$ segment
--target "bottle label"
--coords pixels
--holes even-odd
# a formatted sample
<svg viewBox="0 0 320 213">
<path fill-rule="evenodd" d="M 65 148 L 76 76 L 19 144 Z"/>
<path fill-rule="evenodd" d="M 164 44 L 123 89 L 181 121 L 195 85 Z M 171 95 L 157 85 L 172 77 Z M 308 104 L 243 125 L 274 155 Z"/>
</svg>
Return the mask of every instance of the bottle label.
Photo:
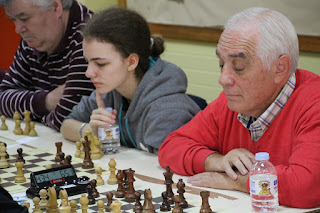
<svg viewBox="0 0 320 213">
<path fill-rule="evenodd" d="M 98 139 L 102 141 L 107 141 L 118 140 L 120 136 L 119 127 L 117 126 L 112 126 L 114 127 L 107 126 L 109 127 L 99 127 L 98 130 Z"/>
<path fill-rule="evenodd" d="M 278 193 L 278 185 L 277 176 L 272 174 L 256 174 L 258 175 L 254 175 L 250 176 L 250 194 L 254 195 L 265 196 L 270 196 L 277 197 Z"/>
</svg>

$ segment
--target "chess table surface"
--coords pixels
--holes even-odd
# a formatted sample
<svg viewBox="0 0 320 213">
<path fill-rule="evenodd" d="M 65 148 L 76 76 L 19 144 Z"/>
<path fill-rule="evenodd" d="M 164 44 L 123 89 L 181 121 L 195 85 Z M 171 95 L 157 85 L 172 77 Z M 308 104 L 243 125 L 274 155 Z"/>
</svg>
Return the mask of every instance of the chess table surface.
<svg viewBox="0 0 320 213">
<path fill-rule="evenodd" d="M 30 203 L 29 213 L 33 211 L 33 201 L 23 195 L 30 186 L 30 173 L 45 169 L 46 165 L 55 163 L 54 159 L 56 152 L 55 142 L 63 142 L 62 151 L 67 155 L 72 155 L 72 164 L 76 171 L 78 177 L 83 176 L 87 176 L 91 179 L 97 177 L 94 169 L 82 169 L 81 164 L 83 160 L 79 158 L 75 158 L 76 147 L 75 143 L 64 139 L 60 133 L 37 122 L 35 129 L 38 134 L 37 138 L 23 135 L 16 135 L 13 133 L 14 125 L 13 119 L 7 118 L 6 123 L 9 129 L 5 131 L 0 130 L 0 142 L 7 142 L 7 151 L 10 156 L 9 162 L 11 167 L 4 169 L 0 169 L 1 184 L 15 199 Z M 122 170 L 132 168 L 135 172 L 134 176 L 135 180 L 134 185 L 135 190 L 142 193 L 141 200 L 141 204 L 143 204 L 143 193 L 145 189 L 151 189 L 153 200 L 156 212 L 160 212 L 159 207 L 162 202 L 161 193 L 167 189 L 164 183 L 164 175 L 165 169 L 160 166 L 158 162 L 157 155 L 130 148 L 121 147 L 118 154 L 104 155 L 101 159 L 93 160 L 95 168 L 100 167 L 103 169 L 102 176 L 106 184 L 97 187 L 100 197 L 95 200 L 103 199 L 106 207 L 107 202 L 106 193 L 110 191 L 114 193 L 117 189 L 117 184 L 113 185 L 107 184 L 107 180 L 110 174 L 108 163 L 112 156 L 117 163 L 116 168 Z M 209 188 L 195 187 L 187 183 L 187 177 L 173 174 L 173 193 L 177 194 L 176 184 L 180 178 L 183 180 L 186 186 L 184 195 L 190 207 L 183 212 L 199 212 L 202 202 L 200 192 L 205 190 L 210 192 L 209 204 L 213 211 L 226 213 L 233 212 L 251 212 L 250 197 L 248 194 L 240 192 L 227 190 L 220 190 Z M 24 172 L 27 182 L 23 183 L 14 183 L 14 178 L 16 174 L 16 168 L 13 163 L 16 161 L 18 148 L 22 148 L 25 161 Z M 281 206 L 278 211 L 282 213 L 308 212 L 315 209 L 298 209 Z M 123 212 L 133 212 L 132 209 L 134 202 L 127 202 L 120 197 L 118 200 L 123 203 L 121 208 Z M 79 200 L 81 195 L 69 196 L 69 201 L 76 200 L 78 204 L 78 208 L 77 212 L 81 212 Z M 96 204 L 89 206 L 88 212 L 97 212 L 98 208 Z M 22 121 L 21 127 L 24 128 L 24 122 Z M 61 200 L 58 200 L 59 205 Z"/>
</svg>

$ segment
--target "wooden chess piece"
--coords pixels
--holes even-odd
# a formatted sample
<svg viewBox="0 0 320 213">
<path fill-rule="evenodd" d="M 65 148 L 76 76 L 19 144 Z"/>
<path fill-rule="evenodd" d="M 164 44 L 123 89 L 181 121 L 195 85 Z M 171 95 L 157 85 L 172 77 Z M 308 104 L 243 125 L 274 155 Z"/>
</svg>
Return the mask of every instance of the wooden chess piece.
<svg viewBox="0 0 320 213">
<path fill-rule="evenodd" d="M 92 185 L 92 195 L 94 198 L 98 198 L 100 195 L 96 188 L 97 185 L 97 181 L 95 179 L 91 179 L 90 182 L 91 187 Z"/>
<path fill-rule="evenodd" d="M 98 147 L 98 139 L 97 137 L 93 137 L 92 135 L 90 142 L 91 140 L 91 154 L 90 152 L 91 156 L 91 159 L 100 159 L 102 157 L 101 154 L 101 153 Z"/>
<path fill-rule="evenodd" d="M 137 213 L 142 213 L 143 208 L 140 201 L 141 199 L 141 193 L 136 191 L 135 194 L 135 203 L 133 209 L 134 212 Z"/>
<path fill-rule="evenodd" d="M 15 165 L 17 169 L 17 176 L 15 178 L 15 183 L 22 183 L 26 182 L 26 178 L 24 176 L 23 169 L 24 163 L 22 162 L 15 162 Z"/>
<path fill-rule="evenodd" d="M 14 134 L 18 135 L 22 135 L 23 134 L 23 130 L 21 128 L 21 121 L 19 120 L 15 120 L 15 127 L 13 131 Z"/>
<path fill-rule="evenodd" d="M 62 199 L 61 202 L 61 204 L 59 208 L 58 207 L 59 213 L 70 213 L 71 211 L 71 206 L 68 205 L 68 201 L 66 199 Z"/>
<path fill-rule="evenodd" d="M 5 122 L 6 121 L 6 117 L 3 115 L 2 114 L 1 119 L 2 123 L 0 127 L 0 130 L 8 130 L 8 127 Z"/>
<path fill-rule="evenodd" d="M 185 184 L 182 179 L 179 179 L 178 183 L 177 184 L 177 190 L 178 188 L 177 192 L 180 198 L 180 203 L 179 205 L 183 208 L 187 208 L 188 206 L 188 202 L 186 201 L 184 195 L 185 191 L 184 187 L 185 189 Z"/>
<path fill-rule="evenodd" d="M 124 181 L 124 174 L 122 170 L 118 170 L 116 177 L 117 179 L 118 187 L 116 192 L 115 195 L 118 198 L 124 198 L 125 196 Z"/>
<path fill-rule="evenodd" d="M 28 202 L 24 202 L 19 204 L 22 205 L 20 206 L 27 207 L 28 211 L 30 207 L 30 203 Z"/>
<path fill-rule="evenodd" d="M 87 188 L 86 186 L 88 196 L 87 197 L 89 201 L 90 206 L 91 205 L 96 203 L 94 202 L 96 202 L 94 197 L 92 193 L 93 193 L 93 189 L 91 185 L 89 185 L 91 184 L 87 185 Z"/>
<path fill-rule="evenodd" d="M 19 120 L 20 120 L 20 115 L 18 111 L 15 111 L 14 115 L 13 116 L 14 121 Z"/>
<path fill-rule="evenodd" d="M 174 203 L 175 203 L 174 207 L 172 211 L 174 213 L 183 213 L 183 210 L 180 205 L 180 199 L 179 195 L 175 195 L 174 198 Z"/>
<path fill-rule="evenodd" d="M 65 159 L 64 165 L 71 165 L 72 157 L 71 155 L 67 155 Z"/>
<path fill-rule="evenodd" d="M 171 209 L 171 207 L 169 203 L 168 204 L 167 194 L 166 192 L 162 192 L 162 195 L 161 193 L 163 201 L 160 207 L 160 211 L 170 211 Z"/>
<path fill-rule="evenodd" d="M 84 159 L 82 164 L 82 168 L 86 169 L 90 168 L 94 168 L 94 164 L 91 159 L 90 154 L 90 141 L 89 141 L 87 136 L 85 136 L 85 141 L 83 141 L 84 151 L 85 149 L 85 154 Z"/>
<path fill-rule="evenodd" d="M 68 202 L 68 195 L 66 189 L 61 189 L 59 192 L 59 198 L 62 200 L 60 201 L 65 200 L 66 200 L 67 204 Z M 62 201 L 60 205 L 61 207 L 62 205 Z"/>
<path fill-rule="evenodd" d="M 172 190 L 172 184 L 174 183 L 172 179 L 173 173 L 171 171 L 169 166 L 166 166 L 166 172 L 163 173 L 163 174 L 165 178 L 164 184 L 166 185 L 166 189 L 167 197 L 169 204 L 173 204 L 174 202 L 173 197 L 174 199 L 174 194 Z"/>
<path fill-rule="evenodd" d="M 78 141 L 76 143 L 76 149 L 77 147 L 75 155 L 76 158 L 80 158 L 80 154 L 81 152 L 80 151 L 81 143 L 82 142 Z"/>
<path fill-rule="evenodd" d="M 51 169 L 52 168 L 52 164 L 49 164 L 44 167 L 47 169 Z"/>
<path fill-rule="evenodd" d="M 210 192 L 208 191 L 202 191 L 201 190 L 200 195 L 202 199 L 202 203 L 200 211 L 200 213 L 212 213 L 212 211 L 210 207 L 208 199 L 210 195 Z"/>
<path fill-rule="evenodd" d="M 104 181 L 102 177 L 102 168 L 100 167 L 96 168 L 95 170 L 97 174 L 97 180 L 96 178 L 97 182 L 97 185 L 104 185 Z"/>
<path fill-rule="evenodd" d="M 97 200 L 98 212 L 99 213 L 104 213 L 104 204 L 103 200 L 99 200 L 98 202 Z"/>
<path fill-rule="evenodd" d="M 80 201 L 82 213 L 87 213 L 88 206 L 89 202 L 88 197 L 87 199 L 86 194 L 82 194 L 79 203 Z"/>
<path fill-rule="evenodd" d="M 125 201 L 135 201 L 135 190 L 133 184 L 135 180 L 134 177 L 134 173 L 135 171 L 130 168 L 128 168 L 130 169 L 126 171 L 127 179 L 128 188 L 127 189 L 125 195 Z"/>
<path fill-rule="evenodd" d="M 23 131 L 23 135 L 29 135 L 30 129 L 31 131 L 30 123 L 31 119 L 30 116 L 31 112 L 27 110 L 23 113 L 24 115 L 25 127 Z"/>
<path fill-rule="evenodd" d="M 6 158 L 6 148 L 4 144 L 2 143 L 0 143 L 0 168 L 8 168 L 9 166 L 9 164 Z"/>
<path fill-rule="evenodd" d="M 34 208 L 32 213 L 42 213 L 42 211 L 40 209 L 40 204 L 39 206 L 40 198 L 39 197 L 35 197 L 33 198 Z"/>
<path fill-rule="evenodd" d="M 106 196 L 107 198 L 107 204 L 105 210 L 107 212 L 111 212 L 112 211 L 111 206 L 111 204 L 113 200 L 113 193 L 111 192 L 107 192 Z"/>
<path fill-rule="evenodd" d="M 77 211 L 77 201 L 76 200 L 72 200 L 70 201 L 71 213 L 76 213 Z"/>
<path fill-rule="evenodd" d="M 38 135 L 35 129 L 35 122 L 31 121 L 30 124 L 30 129 L 29 136 L 34 137 L 38 136 Z"/>
<path fill-rule="evenodd" d="M 56 192 L 55 188 L 53 186 L 48 188 L 48 198 L 49 196 L 47 208 L 47 213 L 57 213 L 58 211 L 57 195 Z"/>
<path fill-rule="evenodd" d="M 47 193 L 48 193 L 46 189 L 41 189 L 39 193 L 40 197 L 40 204 L 39 202 L 40 209 L 47 209 L 48 202 L 47 199 Z"/>
<path fill-rule="evenodd" d="M 25 161 L 23 157 L 23 149 L 22 148 L 18 148 L 17 151 L 18 155 L 17 162 L 21 162 L 25 163 Z"/>
<path fill-rule="evenodd" d="M 116 166 L 116 160 L 115 162 L 114 158 L 110 158 L 109 163 L 108 162 L 109 167 L 110 175 L 108 180 L 107 181 L 108 184 L 115 184 L 117 183 L 116 174 L 115 176 Z"/>
<path fill-rule="evenodd" d="M 113 213 L 121 213 L 121 207 L 122 203 L 117 200 L 113 201 L 115 202 L 112 202 L 110 206 L 111 206 L 112 212 Z"/>
<path fill-rule="evenodd" d="M 61 160 L 60 155 L 59 155 L 61 151 L 62 153 L 62 147 L 63 143 L 61 142 L 56 142 L 55 145 L 57 149 L 56 155 L 54 160 L 56 161 L 54 162 L 60 162 Z"/>
<path fill-rule="evenodd" d="M 84 159 L 85 154 L 84 149 L 83 143 L 85 140 L 86 139 L 82 138 L 80 140 L 80 158 L 83 159 Z"/>
<path fill-rule="evenodd" d="M 143 209 L 142 213 L 154 213 L 155 211 L 154 206 L 152 202 L 152 194 L 150 189 L 145 189 L 144 194 L 144 200 Z"/>
<path fill-rule="evenodd" d="M 6 150 L 6 159 L 9 159 L 10 156 L 9 155 Z M 4 145 L 6 148 L 7 151 L 7 144 L 3 142 L 0 142 L 0 143 L 4 144 Z"/>
<path fill-rule="evenodd" d="M 60 164 L 59 162 L 60 165 L 65 165 L 65 153 L 64 152 L 60 152 L 59 155 L 60 162 L 59 160 Z"/>
</svg>

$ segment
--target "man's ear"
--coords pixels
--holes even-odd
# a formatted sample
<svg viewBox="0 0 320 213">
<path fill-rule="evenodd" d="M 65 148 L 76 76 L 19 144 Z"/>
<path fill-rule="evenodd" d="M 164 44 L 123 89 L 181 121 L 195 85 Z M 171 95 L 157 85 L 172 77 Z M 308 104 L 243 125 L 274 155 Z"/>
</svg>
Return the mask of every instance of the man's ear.
<svg viewBox="0 0 320 213">
<path fill-rule="evenodd" d="M 130 72 L 135 70 L 138 65 L 139 61 L 139 56 L 135 53 L 133 53 L 129 55 L 127 59 L 128 61 L 128 71 Z"/>
<path fill-rule="evenodd" d="M 288 80 L 288 76 L 290 76 L 291 61 L 289 56 L 287 55 L 281 55 L 276 61 L 275 78 L 275 83 L 280 83 Z"/>
<path fill-rule="evenodd" d="M 63 7 L 61 1 L 62 0 L 55 0 L 53 3 L 53 9 L 55 13 L 56 13 L 58 17 L 61 17 L 63 12 Z"/>
</svg>

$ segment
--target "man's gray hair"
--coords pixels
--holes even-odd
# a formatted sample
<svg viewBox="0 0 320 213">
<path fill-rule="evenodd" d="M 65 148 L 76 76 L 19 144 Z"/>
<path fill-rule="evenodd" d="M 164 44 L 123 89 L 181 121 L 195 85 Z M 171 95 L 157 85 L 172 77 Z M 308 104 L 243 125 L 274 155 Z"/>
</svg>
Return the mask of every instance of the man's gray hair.
<svg viewBox="0 0 320 213">
<path fill-rule="evenodd" d="M 279 12 L 271 10 L 266 8 L 254 7 L 255 8 L 250 8 L 236 14 L 230 18 L 225 26 L 225 30 L 235 30 L 240 32 L 245 32 L 245 29 L 252 27 L 256 27 L 258 34 L 257 54 L 262 61 L 265 68 L 269 70 L 273 62 L 281 56 L 285 54 L 289 56 L 291 61 L 291 65 L 290 72 L 293 73 L 296 71 L 298 65 L 299 51 L 299 44 L 297 34 L 293 25 L 288 18 Z"/>
<path fill-rule="evenodd" d="M 54 1 L 52 0 L 28 0 L 35 6 L 39 6 L 41 7 L 43 11 L 45 11 L 52 7 Z M 74 0 L 61 0 L 62 5 L 63 9 L 67 9 L 71 8 L 72 4 Z M 12 0 L 0 0 L 0 6 L 5 7 L 6 7 L 10 4 Z"/>
</svg>

